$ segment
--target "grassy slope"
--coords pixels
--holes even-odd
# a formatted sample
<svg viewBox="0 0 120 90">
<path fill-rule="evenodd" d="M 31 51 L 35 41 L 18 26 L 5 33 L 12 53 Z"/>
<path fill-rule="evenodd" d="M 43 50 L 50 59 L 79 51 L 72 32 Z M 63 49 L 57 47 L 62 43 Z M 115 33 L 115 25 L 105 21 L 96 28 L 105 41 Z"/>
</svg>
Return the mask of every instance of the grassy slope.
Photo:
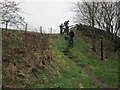
<svg viewBox="0 0 120 90">
<path fill-rule="evenodd" d="M 90 48 L 92 47 L 90 46 L 91 44 L 87 39 L 86 41 L 84 37 L 84 39 L 77 34 L 79 34 L 79 30 L 75 35 L 76 35 L 74 39 L 74 46 L 72 50 L 71 51 L 73 55 L 79 58 L 80 62 L 82 62 L 91 69 L 102 82 L 109 85 L 110 86 L 114 87 L 118 87 L 118 55 L 116 53 L 112 52 L 110 52 L 110 56 L 111 54 L 110 58 L 107 59 L 103 61 L 101 61 L 97 55 L 92 52 Z M 97 48 L 99 48 L 98 46 Z"/>
<path fill-rule="evenodd" d="M 65 88 L 81 88 L 79 87 L 84 88 L 93 88 L 97 87 L 88 76 L 85 72 L 84 72 L 77 66 L 76 65 L 73 61 L 70 60 L 67 56 L 63 55 L 64 54 L 60 51 L 63 50 L 65 47 L 66 49 L 66 41 L 64 40 L 64 36 L 59 36 L 58 40 L 53 43 L 52 44 L 53 52 L 56 58 L 55 59 L 52 63 L 53 63 L 57 66 L 53 68 L 54 67 L 50 67 L 54 69 L 53 70 L 57 71 L 58 76 L 57 74 L 57 76 L 50 77 L 52 78 L 46 77 L 46 79 L 50 79 L 48 84 L 44 85 L 41 85 L 39 80 L 30 87 L 39 88 L 58 88 L 56 87 Z"/>
<path fill-rule="evenodd" d="M 52 55 L 50 54 L 51 50 L 47 49 L 49 48 L 48 44 L 49 45 L 48 39 L 45 38 L 48 38 L 48 35 L 42 35 L 38 33 L 30 32 L 29 32 L 26 34 L 25 35 L 23 31 L 9 30 L 6 32 L 7 31 L 3 31 L 3 35 L 2 48 L 3 46 L 2 53 L 2 66 L 3 70 L 2 75 L 3 76 L 2 79 L 3 79 L 2 82 L 4 83 L 2 83 L 4 87 L 15 88 L 23 88 L 27 87 L 33 83 L 34 81 L 38 80 L 37 76 L 39 75 L 44 76 L 48 74 L 45 72 L 50 72 L 54 73 L 53 72 L 52 70 L 51 72 L 49 67 L 51 67 L 50 61 L 52 61 Z M 42 83 L 46 83 L 45 82 L 42 77 L 38 79 L 42 81 Z M 46 42 L 44 41 L 45 39 L 46 41 Z M 49 57 L 49 61 L 48 59 Z M 39 38 L 40 37 L 42 38 Z"/>
<path fill-rule="evenodd" d="M 27 36 L 28 40 L 26 41 L 24 42 L 27 42 L 27 45 L 30 44 L 30 46 L 25 46 L 22 43 L 22 41 L 24 37 L 24 32 L 18 31 L 10 31 L 12 30 L 5 32 L 4 30 L 3 35 L 3 83 L 4 87 L 15 88 L 49 88 L 55 88 L 59 87 L 68 88 L 74 88 L 85 87 L 83 88 L 92 87 L 96 87 L 89 77 L 88 77 L 86 73 L 85 73 L 73 62 L 70 59 L 63 55 L 64 54 L 60 51 L 65 48 L 66 48 L 66 41 L 64 40 L 64 36 L 50 35 L 49 40 L 52 40 L 51 47 L 52 45 L 51 51 L 52 49 L 51 55 L 53 60 L 50 61 L 48 65 L 45 66 L 45 69 L 41 69 L 40 67 L 36 68 L 37 71 L 33 71 L 33 66 L 36 67 L 37 63 L 38 54 L 41 55 L 39 52 L 40 50 L 38 46 L 38 50 L 36 46 L 36 51 L 29 50 L 31 51 L 24 51 L 24 50 L 35 49 L 31 47 L 31 45 L 35 46 L 36 45 L 32 43 L 34 40 L 31 42 L 32 38 L 33 37 Z M 46 58 L 46 55 L 50 56 L 48 55 L 51 54 L 46 52 L 44 56 L 43 54 L 43 59 Z M 37 73 L 36 74 L 38 78 L 37 79 L 35 75 L 33 74 Z M 58 37 L 58 39 L 54 39 L 54 37 Z M 34 35 L 34 33 L 31 33 L 31 35 Z M 36 60 L 32 60 L 35 58 L 36 58 Z M 41 45 L 43 46 L 41 41 Z M 35 61 L 32 63 L 30 62 Z M 31 39 L 30 42 L 29 39 L 30 39 Z M 36 53 L 35 54 L 35 55 L 32 54 Z M 22 49 L 22 53 L 21 51 Z"/>
<path fill-rule="evenodd" d="M 2 84 L 5 86 L 9 86 L 13 85 L 19 87 L 20 84 L 24 84 L 24 82 L 18 81 L 14 81 L 14 79 L 11 75 L 13 74 L 10 74 L 13 72 L 9 70 L 11 69 L 13 70 L 16 68 L 12 65 L 10 65 L 11 63 L 9 62 L 12 62 L 12 64 L 16 61 L 17 61 L 22 58 L 21 54 L 19 54 L 19 58 L 17 53 L 15 53 L 14 48 L 17 47 L 21 46 L 21 43 L 19 43 L 20 39 L 19 36 L 17 39 L 16 37 L 22 32 L 16 31 L 7 31 L 9 32 L 3 31 L 2 36 L 3 34 L 2 47 L 2 66 L 3 70 L 2 74 L 3 78 L 2 76 L 3 81 L 2 79 Z M 7 74 L 8 75 L 5 74 L 6 72 Z M 7 72 L 12 72 L 10 73 Z M 17 56 L 17 60 L 16 58 Z M 7 68 L 8 67 L 10 68 Z"/>
<path fill-rule="evenodd" d="M 39 79 L 36 80 L 34 76 L 35 75 L 31 75 L 34 81 L 25 87 L 30 88 L 55 88 L 59 87 L 68 88 L 77 88 L 81 87 L 85 88 L 89 87 L 90 88 L 97 87 L 92 81 L 88 75 L 80 69 L 80 67 L 76 65 L 74 61 L 70 60 L 67 56 L 63 55 L 63 54 L 61 51 L 67 48 L 67 43 L 64 39 L 64 35 L 54 35 L 59 38 L 57 39 L 55 39 L 51 38 L 52 41 L 51 45 L 52 49 L 52 53 L 54 56 L 54 60 L 52 60 L 49 67 L 46 67 L 50 69 L 46 71 L 42 71 L 39 75 Z M 113 53 L 111 56 L 111 59 L 105 61 L 101 61 L 98 57 L 98 56 L 93 54 L 89 48 L 90 48 L 90 43 L 85 40 L 81 39 L 79 39 L 77 35 L 79 33 L 78 31 L 75 35 L 74 42 L 74 46 L 71 50 L 72 53 L 71 54 L 75 56 L 82 62 L 86 65 L 97 75 L 100 80 L 107 84 L 111 86 L 116 87 L 118 83 L 118 74 L 117 76 L 118 68 L 118 60 L 116 54 Z M 9 54 L 11 55 L 15 54 L 14 55 L 17 53 L 13 53 L 14 51 L 11 52 L 12 48 L 11 46 L 20 46 L 20 43 L 17 43 L 17 39 L 19 40 L 20 38 L 15 39 L 14 36 L 10 35 L 12 36 L 8 39 L 8 36 L 5 42 L 4 40 L 6 46 L 11 45 L 9 48 L 3 48 L 4 51 L 8 50 Z M 9 85 L 7 84 L 14 85 L 20 87 L 19 85 L 25 84 L 28 82 L 21 82 L 22 80 L 18 83 L 13 82 L 9 83 L 9 82 L 13 79 L 9 77 L 3 80 L 3 82 L 4 84 Z M 11 60 L 15 60 L 17 59 L 13 57 Z M 22 65 L 27 65 L 25 64 L 19 64 Z M 23 61 L 19 63 L 24 63 Z M 19 61 L 21 61 L 20 59 Z M 19 33 L 18 34 L 19 36 Z"/>
<path fill-rule="evenodd" d="M 61 64 L 59 69 L 62 75 L 62 78 L 60 79 L 62 84 L 63 81 L 63 87 L 68 87 L 79 88 L 81 86 L 85 88 L 89 87 L 94 88 L 92 87 L 97 87 L 91 80 L 87 75 L 87 74 L 82 71 L 79 66 L 75 66 L 77 65 L 73 62 L 75 61 L 70 60 L 67 56 L 63 55 L 63 53 L 59 51 L 61 51 L 67 48 L 67 43 L 64 39 L 64 34 L 62 37 L 61 35 L 55 44 L 54 42 L 53 48 L 54 46 L 54 50 L 58 53 L 59 56 L 60 54 L 61 58 L 56 60 L 58 64 L 59 61 L 59 63 L 63 62 L 63 64 Z"/>
</svg>

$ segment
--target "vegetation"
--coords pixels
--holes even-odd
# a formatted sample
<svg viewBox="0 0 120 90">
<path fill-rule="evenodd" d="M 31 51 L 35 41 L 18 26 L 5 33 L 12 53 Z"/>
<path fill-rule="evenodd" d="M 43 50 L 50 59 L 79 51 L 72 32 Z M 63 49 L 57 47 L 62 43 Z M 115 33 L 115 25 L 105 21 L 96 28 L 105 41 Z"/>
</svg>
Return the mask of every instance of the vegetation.
<svg viewBox="0 0 120 90">
<path fill-rule="evenodd" d="M 21 31 L 9 30 L 7 32 L 3 30 L 3 87 L 14 88 L 32 88 L 30 89 L 39 88 L 100 88 L 90 79 L 92 78 L 87 75 L 87 73 L 82 70 L 82 69 L 78 64 L 79 62 L 82 63 L 93 71 L 96 76 L 105 84 L 109 85 L 111 87 L 117 87 L 118 85 L 118 57 L 117 53 L 113 52 L 110 52 L 109 55 L 112 55 L 111 56 L 102 61 L 101 59 L 100 61 L 99 53 L 96 53 L 91 49 L 92 45 L 90 39 L 82 34 L 80 31 L 75 31 L 74 44 L 73 48 L 69 48 L 68 47 L 68 42 L 63 38 L 67 35 L 46 35 L 38 33 L 30 32 L 25 33 Z M 60 51 L 68 50 L 69 49 L 69 53 L 68 55 L 64 55 L 64 53 Z M 99 44 L 98 42 L 96 49 L 97 51 L 101 50 L 99 48 Z M 68 57 L 72 56 L 76 58 L 71 59 Z M 76 63 L 75 60 L 79 60 Z"/>
<path fill-rule="evenodd" d="M 76 35 L 74 39 L 74 46 L 71 50 L 72 54 L 76 57 L 78 57 L 79 61 L 80 62 L 84 63 L 84 65 L 89 67 L 96 75 L 103 83 L 107 84 L 112 87 L 118 87 L 118 53 L 112 52 L 114 51 L 109 51 L 109 53 L 110 57 L 104 60 L 101 60 L 98 54 L 92 51 L 91 48 L 91 44 L 89 40 L 87 40 L 89 39 L 81 35 L 80 34 L 79 30 L 76 34 Z M 99 44 L 95 45 L 97 46 L 97 50 L 99 50 Z"/>
<path fill-rule="evenodd" d="M 19 27 L 20 29 L 21 26 L 25 26 L 25 22 L 26 23 L 24 19 L 21 14 L 22 11 L 21 10 L 19 7 L 19 4 L 21 4 L 16 2 L 16 1 L 5 0 L 1 0 L 0 3 L 0 24 L 4 24 L 7 31 L 9 25 L 10 26 Z"/>
<path fill-rule="evenodd" d="M 49 44 L 48 35 L 43 35 L 39 33 L 29 32 L 25 34 L 23 31 L 9 30 L 7 31 L 3 30 L 3 45 L 2 43 L 3 51 L 2 57 L 3 63 L 3 86 L 6 87 L 12 87 L 10 88 L 17 87 L 25 87 L 35 80 L 38 79 L 38 75 L 43 72 L 49 69 L 46 69 L 51 66 L 50 61 L 52 61 L 52 57 L 50 48 Z M 45 40 L 47 41 L 44 41 Z"/>
<path fill-rule="evenodd" d="M 93 0 L 90 2 L 85 0 L 81 2 L 78 1 L 74 3 L 74 8 L 71 10 L 75 12 L 75 17 L 74 15 L 75 22 L 79 23 L 78 24 L 82 23 L 83 24 L 90 25 L 92 27 L 98 27 L 105 30 L 105 31 L 113 33 L 116 35 L 119 33 L 119 24 L 120 16 L 119 9 L 120 5 L 119 4 L 120 2 L 116 0 L 116 2 L 111 1 L 113 0 L 108 0 L 108 2 L 104 1 L 104 0 L 101 2 L 96 2 Z"/>
<path fill-rule="evenodd" d="M 60 51 L 66 47 L 66 41 L 64 40 L 64 36 L 60 36 L 52 35 L 54 36 L 46 35 L 48 36 L 41 35 L 41 39 L 43 37 L 45 40 L 45 37 L 52 37 L 49 40 L 52 45 L 52 48 L 47 51 L 48 47 L 47 43 L 46 43 L 42 41 L 41 44 L 39 41 L 39 44 L 37 42 L 37 41 L 42 39 L 34 40 L 37 39 L 39 34 L 37 33 L 27 33 L 26 42 L 23 41 L 26 35 L 24 35 L 24 33 L 20 31 L 14 31 L 10 30 L 8 31 L 3 31 L 3 87 L 14 88 L 18 87 L 21 88 L 60 88 L 58 87 L 65 88 L 78 88 L 97 87 L 91 80 L 86 73 L 81 70 L 76 64 L 67 57 L 63 55 L 64 54 Z M 36 47 L 35 46 L 36 45 L 35 43 L 37 43 L 40 47 Z M 44 48 L 46 45 L 46 47 L 43 51 L 43 47 L 41 48 L 43 45 L 44 43 Z M 32 38 L 34 35 L 35 39 Z M 53 43 L 54 40 L 58 40 L 54 42 Z M 35 42 L 33 44 L 30 42 Z M 61 44 L 63 44 L 63 48 L 62 46 Z M 39 58 L 37 57 L 41 57 L 41 59 Z M 33 46 L 35 47 L 33 48 L 32 48 Z M 31 40 L 28 39 L 30 38 Z M 24 49 L 22 48 L 25 47 Z M 51 54 L 50 52 L 51 50 Z M 51 56 L 51 60 L 50 58 Z"/>
<path fill-rule="evenodd" d="M 20 4 L 13 1 L 6 0 L 0 2 L 0 23 L 5 25 L 6 28 L 2 30 L 3 37 L 2 40 L 2 79 L 3 88 L 28 88 L 32 89 L 41 88 L 103 88 L 101 87 L 118 88 L 120 85 L 118 79 L 120 70 L 118 66 L 120 50 L 120 37 L 118 37 L 119 31 L 119 22 L 120 16 L 118 11 L 119 7 L 119 2 L 86 2 L 84 1 L 80 4 L 78 1 L 73 11 L 77 14 L 75 18 L 78 24 L 70 28 L 70 30 L 74 30 L 75 36 L 72 45 L 72 39 L 69 32 L 65 33 L 68 29 L 69 19 L 66 25 L 64 22 L 65 29 L 64 27 L 64 35 L 61 31 L 61 34 L 42 34 L 42 26 L 40 26 L 40 33 L 36 32 L 27 32 L 28 24 L 24 20 L 24 18 L 20 16 L 20 8 L 17 6 Z M 16 26 L 25 26 L 25 31 L 11 30 L 7 28 L 11 25 Z M 95 28 L 96 24 L 101 29 Z M 87 25 L 80 24 L 82 23 L 87 24 Z M 63 29 L 62 25 L 61 30 Z"/>
</svg>

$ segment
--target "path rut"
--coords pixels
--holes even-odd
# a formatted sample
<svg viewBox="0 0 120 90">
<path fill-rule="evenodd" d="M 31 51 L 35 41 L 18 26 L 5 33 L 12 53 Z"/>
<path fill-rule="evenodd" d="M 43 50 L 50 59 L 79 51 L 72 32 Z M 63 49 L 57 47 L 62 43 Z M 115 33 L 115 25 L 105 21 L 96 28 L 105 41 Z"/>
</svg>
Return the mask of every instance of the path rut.
<svg viewBox="0 0 120 90">
<path fill-rule="evenodd" d="M 88 75 L 92 80 L 95 84 L 101 88 L 111 88 L 107 85 L 103 84 L 91 70 L 86 66 L 78 60 L 73 56 L 68 56 L 69 54 L 69 50 L 68 49 L 61 52 L 65 53 L 63 54 L 65 55 L 76 63 L 77 64 L 79 65 L 82 70 L 88 74 Z M 75 60 L 75 59 L 76 59 L 77 60 Z M 73 60 L 73 59 L 74 59 L 74 60 Z"/>
</svg>

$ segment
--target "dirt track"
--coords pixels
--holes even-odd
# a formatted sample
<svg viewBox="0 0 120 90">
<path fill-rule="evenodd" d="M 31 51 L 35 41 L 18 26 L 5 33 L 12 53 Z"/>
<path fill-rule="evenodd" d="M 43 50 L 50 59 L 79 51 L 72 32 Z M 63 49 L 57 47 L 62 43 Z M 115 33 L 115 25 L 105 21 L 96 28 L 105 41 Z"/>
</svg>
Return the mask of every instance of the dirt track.
<svg viewBox="0 0 120 90">
<path fill-rule="evenodd" d="M 68 58 L 69 58 L 75 62 L 77 66 L 78 65 L 84 72 L 86 72 L 88 75 L 97 86 L 99 86 L 99 88 L 111 88 L 107 85 L 103 84 L 91 70 L 86 66 L 78 60 L 77 59 L 76 57 L 72 56 L 69 57 L 69 52 L 68 48 L 67 50 L 61 51 L 65 54 L 64 55 L 68 56 Z"/>
</svg>

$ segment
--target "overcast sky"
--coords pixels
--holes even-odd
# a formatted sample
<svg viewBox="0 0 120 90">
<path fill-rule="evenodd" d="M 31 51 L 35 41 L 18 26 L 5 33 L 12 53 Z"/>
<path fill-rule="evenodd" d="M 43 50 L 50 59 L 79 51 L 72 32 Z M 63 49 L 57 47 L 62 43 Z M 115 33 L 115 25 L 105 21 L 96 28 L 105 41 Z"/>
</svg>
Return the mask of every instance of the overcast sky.
<svg viewBox="0 0 120 90">
<path fill-rule="evenodd" d="M 51 27 L 54 29 L 55 29 L 59 30 L 59 26 L 62 22 L 63 24 L 65 20 L 69 20 L 70 22 L 69 26 L 70 25 L 73 25 L 74 24 L 73 20 L 74 14 L 71 10 L 70 12 L 70 8 L 74 5 L 70 4 L 73 2 L 81 1 L 83 0 L 13 0 L 19 2 L 20 2 L 20 8 L 27 14 L 23 14 L 23 16 L 25 19 L 29 24 L 30 28 L 36 27 L 38 30 L 41 25 L 44 28 L 45 32 L 49 30 L 47 29 Z M 92 0 L 88 0 L 86 1 L 90 1 Z M 101 0 L 97 0 L 99 1 Z"/>
<path fill-rule="evenodd" d="M 39 28 L 41 26 L 43 26 L 44 30 L 46 30 L 45 33 L 47 30 L 47 33 L 49 29 L 47 28 L 53 27 L 51 28 L 56 29 L 58 30 L 59 28 L 59 26 L 62 22 L 63 24 L 65 20 L 70 20 L 70 24 L 68 25 L 72 25 L 74 24 L 72 18 L 73 18 L 73 14 L 74 14 L 71 10 L 70 12 L 71 2 L 73 2 L 73 0 L 15 0 L 21 2 L 20 6 L 22 9 L 26 14 L 25 14 L 22 16 L 26 18 L 25 19 L 30 25 L 30 27 L 34 27 Z M 55 31 L 55 32 L 59 32 L 60 31 Z"/>
</svg>

